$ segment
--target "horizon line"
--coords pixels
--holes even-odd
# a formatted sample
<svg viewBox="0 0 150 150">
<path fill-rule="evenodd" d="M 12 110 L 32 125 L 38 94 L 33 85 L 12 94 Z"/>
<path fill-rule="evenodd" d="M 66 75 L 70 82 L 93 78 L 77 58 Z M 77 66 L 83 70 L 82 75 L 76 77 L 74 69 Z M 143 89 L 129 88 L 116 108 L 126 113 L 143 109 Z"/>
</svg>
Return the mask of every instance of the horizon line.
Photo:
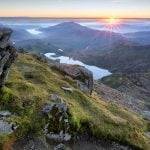
<svg viewBox="0 0 150 150">
<path fill-rule="evenodd" d="M 32 17 L 26 16 L 0 16 L 0 18 L 11 18 L 9 19 L 13 18 L 11 19 L 16 18 L 22 18 L 37 19 L 109 19 L 109 17 L 34 17 L 30 16 Z M 121 17 L 119 18 L 115 18 L 118 19 L 150 19 L 150 17 Z"/>
</svg>

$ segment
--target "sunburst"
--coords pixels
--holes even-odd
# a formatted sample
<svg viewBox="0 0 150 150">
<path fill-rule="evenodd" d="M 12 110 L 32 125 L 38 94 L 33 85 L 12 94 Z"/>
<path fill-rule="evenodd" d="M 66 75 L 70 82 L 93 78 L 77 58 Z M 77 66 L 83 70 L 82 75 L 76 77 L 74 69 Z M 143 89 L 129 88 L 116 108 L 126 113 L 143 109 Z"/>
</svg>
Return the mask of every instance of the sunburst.
<svg viewBox="0 0 150 150">
<path fill-rule="evenodd" d="M 111 24 L 117 24 L 118 23 L 118 19 L 114 18 L 115 17 L 111 17 L 108 19 L 108 23 Z"/>
<path fill-rule="evenodd" d="M 121 25 L 121 20 L 114 17 L 111 17 L 105 20 L 105 28 L 108 29 L 110 30 L 108 31 L 118 31 Z"/>
</svg>

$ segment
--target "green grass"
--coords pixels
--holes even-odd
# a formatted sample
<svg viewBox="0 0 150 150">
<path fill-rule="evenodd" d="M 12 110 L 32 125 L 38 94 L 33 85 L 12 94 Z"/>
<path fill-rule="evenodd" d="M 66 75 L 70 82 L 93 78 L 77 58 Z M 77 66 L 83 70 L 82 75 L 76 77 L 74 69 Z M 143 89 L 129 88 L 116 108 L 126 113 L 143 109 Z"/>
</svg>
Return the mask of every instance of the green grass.
<svg viewBox="0 0 150 150">
<path fill-rule="evenodd" d="M 97 137 L 102 137 L 108 139 L 113 140 L 139 148 L 147 150 L 150 147 L 149 140 L 145 135 L 147 128 L 147 122 L 143 118 L 132 112 L 130 112 L 116 105 L 110 104 L 104 102 L 94 95 L 92 96 L 87 95 L 76 88 L 74 82 L 68 82 L 64 80 L 64 75 L 56 71 L 49 68 L 48 64 L 39 61 L 31 55 L 27 54 L 19 54 L 18 58 L 11 71 L 8 79 L 3 90 L 1 91 L 0 102 L 0 109 L 8 109 L 19 117 L 15 118 L 8 118 L 9 121 L 14 121 L 18 123 L 20 127 L 16 133 L 17 137 L 20 137 L 30 132 L 39 133 L 44 125 L 45 121 L 40 114 L 40 112 L 45 103 L 51 103 L 50 98 L 50 94 L 55 93 L 62 97 L 69 106 L 69 110 L 70 114 L 72 134 L 75 135 L 87 131 L 91 134 Z M 65 92 L 61 88 L 62 86 L 71 87 L 75 90 L 72 94 L 63 93 Z"/>
</svg>

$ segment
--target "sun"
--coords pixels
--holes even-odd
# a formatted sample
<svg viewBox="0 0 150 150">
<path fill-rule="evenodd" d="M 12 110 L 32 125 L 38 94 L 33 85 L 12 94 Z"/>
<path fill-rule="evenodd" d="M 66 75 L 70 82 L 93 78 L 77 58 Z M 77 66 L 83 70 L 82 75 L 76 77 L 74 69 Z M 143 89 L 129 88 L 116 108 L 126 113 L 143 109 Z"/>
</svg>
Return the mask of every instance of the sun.
<svg viewBox="0 0 150 150">
<path fill-rule="evenodd" d="M 104 29 L 105 29 L 109 31 L 114 31 L 112 32 L 120 31 L 120 29 L 122 26 L 122 21 L 120 19 L 116 18 L 114 16 L 106 19 L 105 18 L 104 25 Z"/>
<path fill-rule="evenodd" d="M 114 18 L 116 17 L 111 17 L 108 19 L 108 23 L 114 25 L 112 24 L 117 24 L 118 23 L 118 19 Z"/>
</svg>

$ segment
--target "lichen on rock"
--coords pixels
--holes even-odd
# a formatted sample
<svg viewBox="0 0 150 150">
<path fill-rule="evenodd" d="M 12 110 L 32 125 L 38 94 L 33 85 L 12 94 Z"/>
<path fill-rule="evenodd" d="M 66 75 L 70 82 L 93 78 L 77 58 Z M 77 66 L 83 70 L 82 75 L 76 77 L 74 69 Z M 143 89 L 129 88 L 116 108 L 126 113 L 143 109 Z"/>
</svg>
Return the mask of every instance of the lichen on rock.
<svg viewBox="0 0 150 150">
<path fill-rule="evenodd" d="M 70 131 L 69 118 L 68 107 L 66 103 L 58 103 L 54 104 L 49 104 L 44 107 L 42 111 L 46 116 L 47 118 L 47 124 L 45 125 L 44 132 L 47 138 L 49 139 L 57 142 L 68 141 L 71 139 L 71 135 L 69 129 Z"/>
<path fill-rule="evenodd" d="M 10 69 L 10 68 L 15 60 L 17 56 L 17 50 L 12 44 L 9 40 L 10 36 L 11 36 L 12 30 L 10 29 L 4 28 L 0 28 L 0 86 L 1 88 L 4 84 L 4 82 L 7 77 L 8 73 Z"/>
</svg>

